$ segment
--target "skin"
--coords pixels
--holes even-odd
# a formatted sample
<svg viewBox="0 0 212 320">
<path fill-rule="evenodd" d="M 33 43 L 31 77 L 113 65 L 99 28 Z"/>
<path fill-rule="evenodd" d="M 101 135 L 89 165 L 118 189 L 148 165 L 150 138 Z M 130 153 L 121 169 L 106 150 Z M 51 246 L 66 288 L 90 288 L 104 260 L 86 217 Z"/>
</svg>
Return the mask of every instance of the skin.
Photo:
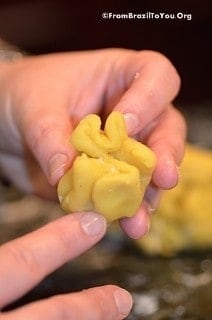
<svg viewBox="0 0 212 320">
<path fill-rule="evenodd" d="M 141 207 L 134 217 L 121 219 L 120 224 L 124 232 L 133 238 L 138 238 L 147 232 L 150 224 L 149 213 L 157 206 L 160 189 L 170 189 L 178 183 L 178 166 L 183 158 L 186 129 L 183 117 L 171 104 L 180 89 L 180 79 L 175 69 L 168 59 L 159 53 L 148 51 L 136 51 L 120 49 L 106 49 L 87 52 L 64 53 L 25 58 L 11 63 L 0 63 L 0 166 L 6 177 L 24 191 L 34 193 L 44 197 L 52 199 L 56 198 L 55 188 L 59 180 L 72 164 L 76 154 L 69 142 L 71 132 L 81 118 L 90 113 L 96 113 L 101 115 L 104 120 L 113 109 L 124 113 L 128 133 L 146 144 L 156 153 L 157 163 L 151 184 Z M 75 294 L 78 298 L 85 302 L 99 294 L 112 305 L 112 315 L 108 315 L 108 308 L 99 312 L 100 316 L 91 315 L 91 319 L 122 319 L 110 297 L 116 288 L 111 286 Z M 14 254 L 18 260 L 8 266 L 1 264 L 0 278 L 6 278 L 14 272 L 10 265 L 28 263 L 28 258 L 19 246 L 19 254 Z M 45 301 L 27 307 L 37 320 L 35 312 L 45 312 L 46 308 Z M 28 279 L 31 285 L 22 288 L 26 291 L 41 280 L 30 273 L 21 280 Z M 66 242 L 76 235 L 81 240 L 81 234 L 70 224 L 70 231 L 66 237 Z M 51 269 L 51 261 L 47 260 L 42 261 L 43 278 Z M 17 319 L 28 318 L 14 312 L 9 315 L 3 315 L 1 319 Z M 55 268 L 74 256 L 62 257 Z M 10 245 L 9 255 L 15 250 L 18 240 Z M 68 309 L 66 300 L 62 302 L 59 297 L 60 308 Z M 55 251 L 55 239 L 47 252 Z M 71 301 L 76 301 L 72 294 L 67 297 Z M 78 248 L 78 254 L 87 249 Z M 101 309 L 95 298 L 94 305 Z M 13 299 L 18 298 L 13 287 L 14 295 Z M 61 314 L 54 319 L 63 319 Z M 48 230 L 44 229 L 44 234 L 48 235 Z M 3 246 L 5 258 L 8 256 Z M 55 221 L 56 229 L 60 228 Z M 8 271 L 6 276 L 3 267 Z M 98 241 L 96 237 L 92 244 Z M 14 281 L 18 277 L 14 274 Z M 79 318 L 84 319 L 80 313 Z M 8 303 L 10 298 L 3 303 Z M 51 298 L 46 304 L 51 303 Z"/>
<path fill-rule="evenodd" d="M 43 279 L 43 278 L 66 262 L 73 259 L 87 250 L 104 236 L 106 229 L 106 220 L 101 216 L 94 213 L 77 213 L 65 216 L 47 225 L 40 229 L 18 239 L 9 242 L 1 246 L 0 251 L 0 309 L 9 303 L 20 297 Z M 132 306 L 132 299 L 129 293 L 125 290 L 116 286 L 110 285 L 85 290 L 81 292 L 55 296 L 51 298 L 28 304 L 13 311 L 0 313 L 0 320 L 9 320 L 30 319 L 34 320 L 47 319 L 57 320 L 72 319 L 92 320 L 111 319 L 109 320 L 123 319 L 127 316 Z"/>
</svg>

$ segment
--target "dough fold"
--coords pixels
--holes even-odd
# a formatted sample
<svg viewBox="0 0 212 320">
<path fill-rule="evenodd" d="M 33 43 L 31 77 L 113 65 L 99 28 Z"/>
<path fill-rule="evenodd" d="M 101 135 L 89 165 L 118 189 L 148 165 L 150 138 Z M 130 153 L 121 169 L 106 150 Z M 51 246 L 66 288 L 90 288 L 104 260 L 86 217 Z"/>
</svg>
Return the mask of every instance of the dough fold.
<svg viewBox="0 0 212 320">
<path fill-rule="evenodd" d="M 116 220 L 122 217 L 130 217 L 134 215 L 140 206 L 146 189 L 150 181 L 156 162 L 156 158 L 153 152 L 143 144 L 127 136 L 123 115 L 119 112 L 114 111 L 108 117 L 105 124 L 104 130 L 101 129 L 101 120 L 97 115 L 91 114 L 82 119 L 73 132 L 71 138 L 71 142 L 77 150 L 79 154 L 74 161 L 73 166 L 61 179 L 58 186 L 58 194 L 61 205 L 66 212 L 87 211 L 93 210 L 105 216 L 108 222 Z"/>
</svg>

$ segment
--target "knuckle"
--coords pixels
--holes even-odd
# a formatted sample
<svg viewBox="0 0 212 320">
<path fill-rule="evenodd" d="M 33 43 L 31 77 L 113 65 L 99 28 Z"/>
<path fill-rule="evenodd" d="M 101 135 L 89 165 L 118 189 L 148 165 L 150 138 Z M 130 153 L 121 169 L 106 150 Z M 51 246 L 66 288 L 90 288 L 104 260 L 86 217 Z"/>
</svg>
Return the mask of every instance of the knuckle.
<svg viewBox="0 0 212 320">
<path fill-rule="evenodd" d="M 142 52 L 140 53 L 145 55 L 148 62 L 148 63 L 152 61 L 158 68 L 159 66 L 161 70 L 164 70 L 164 74 L 167 74 L 169 78 L 169 83 L 171 79 L 171 83 L 175 92 L 178 92 L 180 88 L 181 84 L 181 79 L 179 74 L 175 67 L 171 61 L 167 56 L 162 53 L 156 51 L 146 50 L 144 51 L 140 51 Z"/>
<path fill-rule="evenodd" d="M 145 61 L 149 63 L 149 62 L 154 61 L 158 63 L 160 63 L 169 64 L 170 62 L 168 58 L 162 53 L 158 51 L 148 50 L 143 50 L 137 53 L 142 57 L 140 58 L 144 58 Z"/>
<path fill-rule="evenodd" d="M 170 82 L 172 86 L 174 93 L 174 95 L 178 94 L 179 91 L 181 86 L 181 80 L 180 76 L 178 72 L 172 63 L 169 60 L 169 63 L 167 67 L 168 67 L 168 72 L 167 72 L 169 75 Z"/>
<path fill-rule="evenodd" d="M 179 91 L 181 84 L 181 79 L 179 74 L 177 70 L 173 64 L 165 55 L 161 54 L 159 54 L 158 59 L 158 63 L 160 63 L 162 68 L 163 68 L 164 72 L 164 74 L 167 74 L 169 79 L 170 84 L 171 83 L 173 90 L 175 93 L 175 94 Z"/>
</svg>

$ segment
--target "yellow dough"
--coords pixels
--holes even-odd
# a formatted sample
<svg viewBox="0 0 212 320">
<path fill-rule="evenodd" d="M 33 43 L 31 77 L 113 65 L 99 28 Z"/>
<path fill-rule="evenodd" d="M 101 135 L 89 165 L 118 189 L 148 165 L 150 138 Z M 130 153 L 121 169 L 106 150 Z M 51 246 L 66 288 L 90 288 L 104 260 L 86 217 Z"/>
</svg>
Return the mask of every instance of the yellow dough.
<svg viewBox="0 0 212 320">
<path fill-rule="evenodd" d="M 164 192 L 157 213 L 152 216 L 152 220 L 150 232 L 146 237 L 137 241 L 136 244 L 143 250 L 150 254 L 172 255 L 182 250 L 194 249 L 196 250 L 212 248 L 212 159 L 212 151 L 208 149 L 204 149 L 197 146 L 188 144 L 186 148 L 186 153 L 180 171 L 180 181 L 177 187 L 171 190 Z"/>
<path fill-rule="evenodd" d="M 82 119 L 73 132 L 71 138 L 71 142 L 79 153 L 74 162 L 72 167 L 61 179 L 58 186 L 58 194 L 61 205 L 64 210 L 68 212 L 83 211 L 93 210 L 104 215 L 109 222 L 116 220 L 122 217 L 130 217 L 136 213 L 142 201 L 146 189 L 150 181 L 156 162 L 156 158 L 153 152 L 144 145 L 127 136 L 123 115 L 119 112 L 112 112 L 108 117 L 105 124 L 104 130 L 101 129 L 101 120 L 97 115 L 91 114 Z"/>
</svg>

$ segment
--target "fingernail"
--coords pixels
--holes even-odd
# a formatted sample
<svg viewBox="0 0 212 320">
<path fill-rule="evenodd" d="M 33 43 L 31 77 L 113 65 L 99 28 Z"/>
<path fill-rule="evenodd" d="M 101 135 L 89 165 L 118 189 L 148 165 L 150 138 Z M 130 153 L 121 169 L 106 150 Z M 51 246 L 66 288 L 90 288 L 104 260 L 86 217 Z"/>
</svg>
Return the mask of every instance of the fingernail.
<svg viewBox="0 0 212 320">
<path fill-rule="evenodd" d="M 150 225 L 151 223 L 149 213 L 150 215 L 150 210 L 149 205 L 145 202 L 144 201 L 143 206 L 144 211 L 143 218 L 140 223 L 141 223 L 140 228 L 140 237 L 142 237 L 148 234 L 150 229 Z"/>
<path fill-rule="evenodd" d="M 133 301 L 132 303 L 132 298 L 128 291 L 124 290 L 126 289 L 118 288 L 114 293 L 114 297 L 116 305 L 120 314 L 126 316 L 128 315 L 132 307 Z"/>
<path fill-rule="evenodd" d="M 132 136 L 133 135 L 137 133 L 138 133 L 140 126 L 140 121 L 137 115 L 133 113 L 125 113 L 124 116 L 127 132 L 128 134 Z"/>
<path fill-rule="evenodd" d="M 160 201 L 162 191 L 158 188 L 153 187 L 149 186 L 146 192 L 145 197 L 146 203 L 148 207 L 149 213 L 153 213 L 158 206 Z"/>
<path fill-rule="evenodd" d="M 151 222 L 149 216 L 144 227 L 142 236 L 145 236 L 149 233 L 150 229 Z M 148 211 L 150 214 L 149 208 Z"/>
<path fill-rule="evenodd" d="M 82 228 L 86 234 L 86 235 L 91 236 L 96 236 L 105 232 L 106 228 L 106 221 L 104 217 L 103 216 L 93 212 L 85 212 L 87 213 L 83 214 L 80 220 L 80 223 Z"/>
<path fill-rule="evenodd" d="M 179 166 L 177 164 L 176 167 L 177 176 L 178 182 L 181 178 L 181 170 Z"/>
<path fill-rule="evenodd" d="M 178 182 L 179 178 L 179 169 L 175 162 L 176 161 L 172 158 L 166 158 L 168 159 L 164 159 L 164 165 L 166 172 L 166 179 L 164 179 L 165 184 L 164 185 L 164 189 L 170 189 L 176 186 Z"/>
<path fill-rule="evenodd" d="M 64 175 L 66 167 L 68 162 L 68 158 L 66 154 L 54 154 L 50 159 L 48 165 L 48 173 L 49 179 L 52 185 L 55 185 L 62 176 Z"/>
</svg>

